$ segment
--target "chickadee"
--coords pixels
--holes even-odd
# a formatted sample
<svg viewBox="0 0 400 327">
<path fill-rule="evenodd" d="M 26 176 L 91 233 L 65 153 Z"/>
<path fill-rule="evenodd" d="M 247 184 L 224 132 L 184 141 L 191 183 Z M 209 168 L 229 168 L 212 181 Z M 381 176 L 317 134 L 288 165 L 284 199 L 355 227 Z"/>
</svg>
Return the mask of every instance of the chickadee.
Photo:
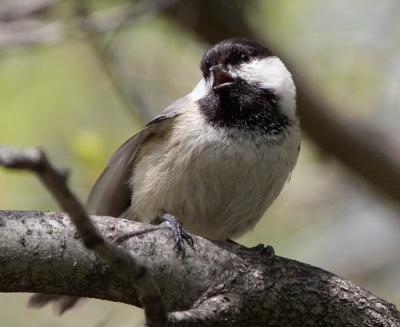
<svg viewBox="0 0 400 327">
<path fill-rule="evenodd" d="M 148 223 L 154 222 L 158 216 L 168 214 L 180 219 L 188 232 L 215 240 L 223 240 L 240 236 L 255 226 L 266 210 L 278 195 L 295 165 L 299 153 L 300 139 L 299 121 L 296 115 L 295 86 L 291 75 L 281 60 L 260 44 L 243 38 L 226 39 L 213 46 L 204 54 L 200 65 L 203 77 L 191 93 L 173 103 L 146 125 L 144 129 L 124 143 L 115 153 L 90 194 L 88 203 L 91 213 L 126 218 Z"/>
<path fill-rule="evenodd" d="M 173 103 L 158 116 L 148 123 L 144 129 L 124 143 L 113 155 L 108 165 L 97 181 L 89 197 L 88 204 L 89 211 L 94 214 L 128 218 L 143 222 L 154 222 L 159 216 L 171 222 L 171 216 L 179 218 L 189 232 L 215 240 L 224 240 L 242 235 L 256 224 L 280 192 L 296 162 L 300 146 L 300 132 L 295 103 L 296 92 L 292 76 L 280 59 L 258 43 L 240 38 L 223 40 L 209 49 L 204 55 L 201 62 L 203 77 L 191 93 Z M 75 297 L 34 294 L 30 301 L 31 307 L 41 307 L 53 300 L 60 313 L 70 308 L 79 300 Z M 181 242 L 182 231 L 179 230 L 177 242 Z"/>
</svg>

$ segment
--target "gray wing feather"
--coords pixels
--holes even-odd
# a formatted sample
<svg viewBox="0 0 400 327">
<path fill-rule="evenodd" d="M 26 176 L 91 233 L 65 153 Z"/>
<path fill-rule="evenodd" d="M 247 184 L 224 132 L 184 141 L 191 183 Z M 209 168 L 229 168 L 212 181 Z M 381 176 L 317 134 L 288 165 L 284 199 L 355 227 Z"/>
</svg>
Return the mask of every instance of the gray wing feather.
<svg viewBox="0 0 400 327">
<path fill-rule="evenodd" d="M 120 216 L 130 206 L 132 187 L 129 182 L 134 168 L 135 158 L 142 146 L 151 135 L 157 132 L 159 125 L 168 120 L 175 117 L 184 110 L 187 105 L 190 104 L 190 99 L 186 96 L 176 101 L 169 106 L 159 115 L 149 122 L 143 130 L 129 139 L 114 153 L 105 169 L 97 180 L 89 195 L 87 203 L 87 207 L 90 214 L 105 215 L 116 217 Z"/>
</svg>

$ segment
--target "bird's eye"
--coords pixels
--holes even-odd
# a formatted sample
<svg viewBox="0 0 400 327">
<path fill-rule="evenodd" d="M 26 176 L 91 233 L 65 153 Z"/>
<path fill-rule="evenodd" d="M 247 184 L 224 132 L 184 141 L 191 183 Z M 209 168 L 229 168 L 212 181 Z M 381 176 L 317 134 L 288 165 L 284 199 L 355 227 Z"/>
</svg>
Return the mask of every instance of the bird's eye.
<svg viewBox="0 0 400 327">
<path fill-rule="evenodd" d="M 242 53 L 244 54 L 241 54 L 241 60 L 245 62 L 246 62 L 250 60 L 250 55 L 246 53 Z"/>
</svg>

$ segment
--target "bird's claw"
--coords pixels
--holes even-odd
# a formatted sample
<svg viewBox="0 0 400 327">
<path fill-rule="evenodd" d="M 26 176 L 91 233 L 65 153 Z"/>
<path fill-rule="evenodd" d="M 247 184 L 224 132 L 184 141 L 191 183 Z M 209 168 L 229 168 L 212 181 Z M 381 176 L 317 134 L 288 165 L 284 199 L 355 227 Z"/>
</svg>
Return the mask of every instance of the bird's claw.
<svg viewBox="0 0 400 327">
<path fill-rule="evenodd" d="M 258 251 L 263 254 L 266 255 L 271 258 L 275 256 L 275 251 L 273 247 L 269 245 L 265 245 L 261 243 L 252 248 L 252 249 Z"/>
<path fill-rule="evenodd" d="M 186 254 L 185 243 L 186 241 L 192 248 L 194 244 L 194 241 L 191 235 L 183 229 L 181 221 L 172 215 L 167 213 L 164 213 L 159 216 L 161 221 L 168 224 L 172 232 L 172 235 L 175 243 L 174 250 L 176 250 L 178 254 L 182 255 L 182 258 L 184 258 Z"/>
</svg>

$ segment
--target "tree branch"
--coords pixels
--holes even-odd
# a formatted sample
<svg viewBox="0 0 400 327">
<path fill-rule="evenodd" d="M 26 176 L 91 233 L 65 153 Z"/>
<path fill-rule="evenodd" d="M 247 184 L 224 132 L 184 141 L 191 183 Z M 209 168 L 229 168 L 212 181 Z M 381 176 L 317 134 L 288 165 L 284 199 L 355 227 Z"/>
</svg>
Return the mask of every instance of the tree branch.
<svg viewBox="0 0 400 327">
<path fill-rule="evenodd" d="M 176 312 L 169 314 L 170 326 L 216 326 L 239 326 L 399 326 L 400 314 L 392 305 L 347 281 L 320 269 L 295 261 L 279 257 L 269 257 L 237 245 L 223 242 L 212 242 L 203 238 L 194 236 L 194 249 L 189 248 L 183 262 L 175 253 L 169 231 L 158 230 L 124 242 L 124 247 L 130 254 L 150 267 L 150 273 L 159 287 L 167 310 Z M 77 239 L 75 229 L 65 214 L 45 212 L 0 211 L 0 292 L 37 292 L 89 297 L 127 303 L 139 306 L 140 302 L 136 290 L 131 287 L 130 275 L 121 274 L 115 267 L 108 265 L 85 249 Z M 127 232 L 141 231 L 146 225 L 131 221 L 106 217 L 92 217 L 98 229 L 111 240 Z"/>
<path fill-rule="evenodd" d="M 42 23 L 37 20 L 27 19 L 13 22 L 5 23 L 0 22 L 0 51 L 19 46 L 29 46 L 45 44 L 49 45 L 54 44 L 60 41 L 63 30 L 61 24 L 56 22 L 54 23 Z"/>
<path fill-rule="evenodd" d="M 151 118 L 149 111 L 143 98 L 134 88 L 128 86 L 129 84 L 121 68 L 118 64 L 114 54 L 111 48 L 107 48 L 101 43 L 99 28 L 95 20 L 91 19 L 88 8 L 85 1 L 81 0 L 74 0 L 75 8 L 78 24 L 85 37 L 86 40 L 103 71 L 113 85 L 124 105 L 129 116 L 136 120 L 146 121 Z"/>
<path fill-rule="evenodd" d="M 90 9 L 86 1 L 82 0 L 74 0 L 74 8 L 79 26 L 99 63 L 102 69 L 109 79 L 122 100 L 129 115 L 136 120 L 139 118 L 142 122 L 146 122 L 153 118 L 144 97 L 131 85 L 125 75 L 124 71 L 118 63 L 116 56 L 109 45 L 116 32 L 129 23 L 134 22 L 137 18 L 152 14 L 156 14 L 177 2 L 177 0 L 161 0 L 151 1 L 143 0 L 133 6 L 124 7 L 123 10 L 108 10 L 106 15 L 96 16 L 90 13 Z M 101 39 L 101 33 L 105 31 L 112 31 L 112 35 L 109 39 L 108 44 L 104 44 Z"/>
<path fill-rule="evenodd" d="M 31 0 L 32 3 L 16 4 L 18 5 L 8 3 L 0 7 L 0 50 L 5 50 L 19 47 L 44 46 L 62 42 L 70 35 L 68 27 L 65 23 L 60 22 L 52 23 L 44 23 L 38 20 L 32 18 L 35 14 L 41 13 L 55 6 L 58 1 L 54 0 Z M 77 23 L 91 27 L 90 34 L 97 34 L 114 33 L 124 27 L 141 17 L 158 14 L 179 0 L 166 0 L 148 1 L 144 0 L 134 4 L 117 6 L 111 9 L 100 10 L 85 17 L 77 17 Z M 106 51 L 107 46 L 102 50 Z"/>
<path fill-rule="evenodd" d="M 0 146 L 0 165 L 8 168 L 28 170 L 37 174 L 40 180 L 46 187 L 63 209 L 67 212 L 86 248 L 94 252 L 107 262 L 121 275 L 128 276 L 130 280 L 134 282 L 130 287 L 135 286 L 138 292 L 139 298 L 145 309 L 146 321 L 150 327 L 161 327 L 166 325 L 167 319 L 165 308 L 161 300 L 160 292 L 149 273 L 147 267 L 130 255 L 129 253 L 103 237 L 90 219 L 84 207 L 70 190 L 66 183 L 66 174 L 53 167 L 45 155 L 41 150 L 33 148 L 32 149 L 20 150 L 10 147 Z"/>
<path fill-rule="evenodd" d="M 34 15 L 41 14 L 46 12 L 50 9 L 55 6 L 58 1 L 56 0 L 28 0 L 30 1 L 22 0 L 10 2 L 12 1 L 3 2 L 0 6 L 0 21 L 9 22 L 17 20 L 25 19 Z"/>
</svg>

